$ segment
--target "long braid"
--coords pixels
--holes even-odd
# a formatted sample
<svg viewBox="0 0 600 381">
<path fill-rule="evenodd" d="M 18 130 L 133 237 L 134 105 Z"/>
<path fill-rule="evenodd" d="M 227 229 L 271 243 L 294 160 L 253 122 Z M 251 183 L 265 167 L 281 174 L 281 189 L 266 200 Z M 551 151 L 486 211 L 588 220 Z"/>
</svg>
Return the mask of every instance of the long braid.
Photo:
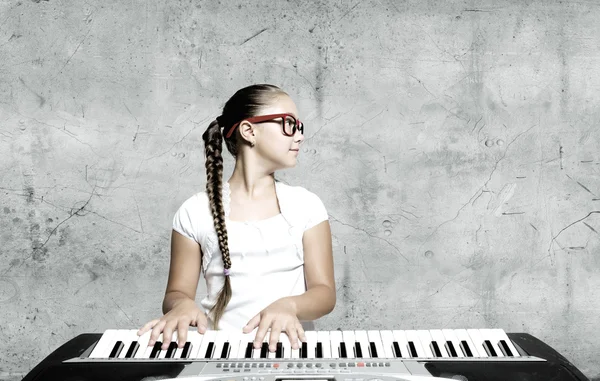
<svg viewBox="0 0 600 381">
<path fill-rule="evenodd" d="M 228 131 L 235 123 L 252 116 L 258 115 L 262 108 L 267 106 L 278 96 L 287 94 L 276 86 L 265 84 L 257 84 L 239 90 L 227 101 L 223 109 L 222 115 L 212 122 L 202 136 L 205 144 L 206 161 L 205 165 L 207 177 L 206 191 L 208 196 L 216 232 L 224 266 L 224 285 L 218 296 L 215 304 L 209 312 L 213 319 L 213 329 L 218 329 L 218 324 L 223 315 L 232 295 L 229 271 L 232 265 L 229 250 L 224 208 L 222 196 L 223 180 L 223 163 L 222 150 L 224 138 L 222 128 Z M 236 158 L 239 152 L 239 133 L 225 139 L 225 144 L 229 152 Z"/>
<path fill-rule="evenodd" d="M 206 189 L 213 217 L 213 220 L 218 239 L 219 247 L 222 254 L 225 271 L 225 281 L 223 289 L 219 293 L 216 303 L 209 312 L 213 315 L 214 329 L 218 329 L 218 323 L 224 313 L 225 309 L 231 298 L 231 286 L 228 272 L 231 267 L 231 261 L 228 244 L 228 239 L 222 195 L 223 173 L 223 165 L 222 148 L 223 136 L 218 121 L 216 120 L 210 124 L 208 130 L 202 135 L 205 145 L 206 161 L 205 165 L 207 177 Z"/>
</svg>

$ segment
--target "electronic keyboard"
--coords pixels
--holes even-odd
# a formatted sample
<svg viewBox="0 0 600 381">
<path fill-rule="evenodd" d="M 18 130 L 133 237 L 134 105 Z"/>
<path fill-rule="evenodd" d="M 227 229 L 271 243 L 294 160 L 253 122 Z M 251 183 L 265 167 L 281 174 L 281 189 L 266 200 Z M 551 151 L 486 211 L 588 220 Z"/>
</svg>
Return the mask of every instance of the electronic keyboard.
<svg viewBox="0 0 600 381">
<path fill-rule="evenodd" d="M 520 333 L 506 333 L 501 329 L 370 330 L 305 331 L 306 339 L 294 350 L 285 332 L 279 335 L 276 352 L 268 351 L 269 333 L 259 348 L 253 348 L 254 332 L 249 334 L 238 332 L 208 330 L 203 335 L 191 329 L 182 348 L 178 348 L 176 331 L 167 349 L 162 350 L 162 334 L 154 345 L 148 346 L 150 332 L 137 337 L 137 330 L 118 330 L 110 329 L 101 334 L 82 334 L 62 345 L 27 374 L 23 381 L 59 380 L 147 380 L 170 379 L 214 381 L 386 381 L 440 379 L 495 381 L 506 380 L 540 381 L 555 380 L 588 380 L 577 368 L 557 352 L 531 335 Z"/>
</svg>

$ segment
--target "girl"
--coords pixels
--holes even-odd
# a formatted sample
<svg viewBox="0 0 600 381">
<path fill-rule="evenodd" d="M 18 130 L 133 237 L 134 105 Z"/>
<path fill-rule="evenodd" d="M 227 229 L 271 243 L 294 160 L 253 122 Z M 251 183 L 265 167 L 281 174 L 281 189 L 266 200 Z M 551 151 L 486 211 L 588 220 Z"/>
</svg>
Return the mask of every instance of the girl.
<svg viewBox="0 0 600 381">
<path fill-rule="evenodd" d="M 200 192 L 185 201 L 175 215 L 173 223 L 169 277 L 163 304 L 163 316 L 147 323 L 138 331 L 139 336 L 151 329 L 149 344 L 153 346 L 162 331 L 164 339 L 162 349 L 166 349 L 176 331 L 180 348 L 185 344 L 189 325 L 196 326 L 201 334 L 209 328 L 239 330 L 246 334 L 256 329 L 254 347 L 259 348 L 270 328 L 269 350 L 274 352 L 281 331 L 287 334 L 294 349 L 299 347 L 298 340 L 305 341 L 304 329 L 312 328 L 311 321 L 332 312 L 336 300 L 333 267 L 331 235 L 326 209 L 318 196 L 301 187 L 286 185 L 274 179 L 274 171 L 295 166 L 304 131 L 296 106 L 289 96 L 278 87 L 266 84 L 249 86 L 238 91 L 226 102 L 221 115 L 212 122 L 202 137 L 205 144 L 207 183 L 205 192 Z M 228 182 L 222 182 L 223 160 L 221 155 L 223 138 L 228 151 L 235 157 L 235 168 Z M 194 303 L 201 269 L 206 280 L 207 296 L 200 302 L 201 308 Z"/>
</svg>

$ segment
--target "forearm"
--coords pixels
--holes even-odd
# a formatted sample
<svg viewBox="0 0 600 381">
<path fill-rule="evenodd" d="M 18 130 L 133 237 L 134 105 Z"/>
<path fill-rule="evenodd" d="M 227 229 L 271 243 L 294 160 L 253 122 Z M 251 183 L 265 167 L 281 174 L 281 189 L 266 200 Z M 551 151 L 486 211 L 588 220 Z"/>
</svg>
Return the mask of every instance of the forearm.
<svg viewBox="0 0 600 381">
<path fill-rule="evenodd" d="M 336 300 L 336 294 L 334 289 L 325 285 L 318 285 L 297 296 L 288 297 L 295 309 L 297 318 L 301 321 L 315 320 L 331 312 L 335 306 Z"/>
<path fill-rule="evenodd" d="M 163 314 L 165 314 L 182 302 L 189 301 L 196 302 L 184 293 L 180 291 L 171 291 L 166 293 L 163 302 L 162 306 Z"/>
</svg>

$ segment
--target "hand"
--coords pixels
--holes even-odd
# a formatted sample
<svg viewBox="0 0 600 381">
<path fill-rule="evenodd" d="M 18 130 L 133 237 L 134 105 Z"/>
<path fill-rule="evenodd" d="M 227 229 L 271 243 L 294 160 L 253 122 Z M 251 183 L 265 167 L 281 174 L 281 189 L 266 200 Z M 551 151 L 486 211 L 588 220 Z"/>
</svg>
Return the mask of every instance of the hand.
<svg viewBox="0 0 600 381">
<path fill-rule="evenodd" d="M 159 319 L 155 319 L 145 324 L 138 332 L 139 337 L 151 329 L 153 329 L 147 346 L 153 346 L 159 337 L 160 333 L 163 332 L 163 343 L 160 349 L 166 350 L 171 342 L 174 330 L 177 332 L 177 337 L 178 347 L 181 348 L 186 344 L 187 338 L 188 326 L 197 326 L 198 332 L 203 334 L 207 329 L 207 318 L 204 312 L 197 306 L 193 300 L 188 299 L 180 302 L 166 314 Z"/>
<path fill-rule="evenodd" d="M 269 328 L 271 329 L 269 344 L 269 351 L 274 352 L 276 348 L 281 332 L 285 332 L 288 336 L 293 349 L 299 349 L 298 338 L 302 341 L 306 341 L 305 334 L 302 326 L 297 317 L 296 306 L 290 298 L 283 298 L 274 302 L 252 318 L 243 329 L 243 333 L 248 333 L 258 327 L 254 341 L 254 348 L 260 348 Z"/>
</svg>

